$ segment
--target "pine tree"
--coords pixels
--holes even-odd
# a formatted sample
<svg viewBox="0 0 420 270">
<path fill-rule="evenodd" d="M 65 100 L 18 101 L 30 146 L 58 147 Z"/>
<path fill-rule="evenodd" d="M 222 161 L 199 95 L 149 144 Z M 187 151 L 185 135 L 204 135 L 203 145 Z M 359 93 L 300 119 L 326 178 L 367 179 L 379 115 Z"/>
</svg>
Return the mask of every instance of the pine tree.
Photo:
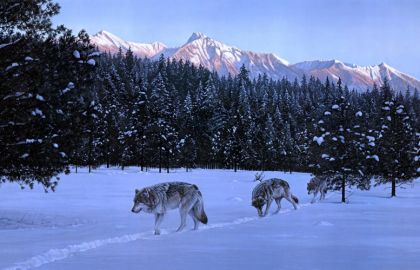
<svg viewBox="0 0 420 270">
<path fill-rule="evenodd" d="M 119 129 L 118 122 L 119 124 L 119 110 L 121 106 L 119 102 L 118 94 L 120 90 L 117 86 L 119 83 L 119 77 L 113 63 L 110 63 L 106 70 L 104 70 L 99 74 L 100 78 L 100 81 L 98 97 L 101 108 L 99 115 L 100 119 L 98 122 L 99 135 L 101 139 L 101 149 L 103 162 L 107 165 L 107 169 L 112 164 L 118 164 L 119 148 L 119 143 L 118 139 Z M 105 67 L 105 62 L 111 61 L 109 57 L 102 61 L 101 67 Z"/>
<path fill-rule="evenodd" d="M 383 102 L 381 118 L 381 123 L 378 142 L 378 147 L 377 151 L 379 156 L 379 163 L 376 172 L 380 177 L 377 180 L 377 184 L 391 183 L 391 197 L 396 196 L 396 190 L 397 186 L 414 180 L 417 175 L 417 168 L 415 163 L 417 154 L 415 150 L 415 132 L 412 126 L 412 122 L 401 99 L 397 100 L 393 94 L 387 81 L 385 79 L 384 84 L 381 88 L 381 98 Z"/>
<path fill-rule="evenodd" d="M 197 155 L 197 146 L 195 140 L 193 136 L 194 130 L 193 107 L 192 102 L 192 98 L 190 93 L 188 93 L 185 100 L 181 118 L 181 125 L 182 129 L 181 131 L 180 150 L 180 154 L 181 158 L 180 159 L 181 163 L 186 167 L 186 171 L 195 167 L 196 163 Z"/>
<path fill-rule="evenodd" d="M 60 6 L 49 0 L 37 0 L 19 1 L 9 0 L 0 2 L 0 63 L 0 69 L 6 71 L 0 73 L 0 152 L 5 153 L 0 156 L 0 176 L 2 181 L 15 181 L 23 186 L 27 185 L 31 187 L 36 183 L 42 184 L 47 191 L 50 187 L 53 191 L 57 182 L 50 179 L 64 171 L 68 171 L 68 163 L 75 146 L 76 135 L 72 128 L 79 123 L 81 108 L 88 102 L 89 96 L 84 94 L 92 83 L 96 64 L 94 57 L 93 47 L 89 44 L 89 39 L 86 33 L 82 31 L 76 38 L 71 32 L 62 26 L 56 28 L 52 27 L 51 17 L 59 13 Z"/>
<path fill-rule="evenodd" d="M 355 185 L 362 186 L 360 182 L 365 182 L 363 165 L 362 160 L 364 160 L 363 153 L 359 146 L 362 144 L 363 138 L 360 132 L 357 118 L 361 116 L 349 102 L 344 97 L 340 97 L 329 109 L 325 111 L 323 117 L 317 124 L 318 135 L 314 136 L 311 148 L 313 157 L 313 167 L 315 175 L 321 175 L 330 179 L 331 189 L 336 190 L 341 190 L 341 201 L 346 203 L 346 187 Z"/>
<path fill-rule="evenodd" d="M 169 174 L 170 163 L 177 149 L 178 136 L 176 128 L 176 118 L 178 114 L 177 109 L 176 90 L 172 87 L 170 92 L 164 82 L 164 77 L 159 73 L 151 85 L 152 90 L 151 97 L 152 108 L 151 109 L 155 122 L 152 122 L 151 128 L 154 138 L 153 137 L 154 142 L 157 147 L 159 169 L 160 173 L 165 162 L 167 171 Z"/>
</svg>

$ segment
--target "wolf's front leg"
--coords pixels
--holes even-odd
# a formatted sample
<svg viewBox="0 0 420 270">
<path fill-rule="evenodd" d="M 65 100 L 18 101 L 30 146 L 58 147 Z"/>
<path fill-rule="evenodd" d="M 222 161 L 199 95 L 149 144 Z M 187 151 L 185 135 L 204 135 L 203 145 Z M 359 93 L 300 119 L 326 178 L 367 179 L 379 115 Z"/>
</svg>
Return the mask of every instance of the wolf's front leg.
<svg viewBox="0 0 420 270">
<path fill-rule="evenodd" d="M 160 225 L 163 220 L 164 214 L 162 213 L 155 213 L 155 229 L 154 227 L 155 231 L 154 234 L 156 235 L 160 235 L 160 231 L 159 227 Z"/>
<path fill-rule="evenodd" d="M 263 216 L 266 216 L 267 215 L 272 202 L 272 198 L 270 198 L 267 202 L 266 208 Z"/>
<path fill-rule="evenodd" d="M 177 228 L 177 232 L 179 232 L 183 230 L 185 228 L 186 224 L 186 219 L 188 210 L 181 206 L 180 209 L 181 224 L 180 225 L 178 229 Z"/>
<path fill-rule="evenodd" d="M 314 196 L 312 200 L 311 199 L 311 203 L 314 203 L 316 200 L 317 194 L 318 196 L 318 191 L 316 191 L 315 193 L 314 191 Z"/>
<path fill-rule="evenodd" d="M 281 209 L 281 199 L 283 198 L 277 198 L 275 199 L 277 206 L 277 211 L 276 209 L 275 214 L 277 214 Z"/>
<path fill-rule="evenodd" d="M 325 194 L 326 196 L 327 191 L 324 189 L 321 194 L 321 200 L 324 200 L 325 198 Z"/>
</svg>

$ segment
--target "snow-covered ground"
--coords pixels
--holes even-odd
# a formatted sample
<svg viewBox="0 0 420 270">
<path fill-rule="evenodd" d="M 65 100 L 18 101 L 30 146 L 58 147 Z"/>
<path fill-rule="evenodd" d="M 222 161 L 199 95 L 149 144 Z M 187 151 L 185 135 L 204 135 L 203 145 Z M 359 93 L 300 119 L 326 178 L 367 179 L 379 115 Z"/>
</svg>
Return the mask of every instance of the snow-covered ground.
<svg viewBox="0 0 420 270">
<path fill-rule="evenodd" d="M 56 192 L 45 194 L 40 186 L 32 190 L 21 190 L 17 184 L 3 184 L 0 188 L 0 269 L 173 269 L 340 269 L 420 269 L 420 181 L 416 181 L 412 187 L 398 190 L 397 198 L 389 199 L 390 190 L 383 186 L 367 191 L 353 191 L 348 204 L 340 204 L 340 193 L 330 193 L 324 202 L 312 204 L 306 192 L 306 184 L 311 176 L 301 173 L 266 172 L 265 177 L 280 177 L 288 181 L 294 194 L 300 198 L 300 208 L 295 212 L 290 203 L 284 200 L 280 214 L 258 219 L 256 210 L 250 206 L 251 191 L 256 184 L 253 180 L 255 172 L 245 171 L 235 172 L 222 170 L 197 170 L 187 173 L 180 169 L 169 174 L 152 172 L 140 173 L 137 167 L 124 170 L 100 168 L 89 175 L 84 169 L 77 174 L 63 176 Z M 193 221 L 189 220 L 188 228 L 182 233 L 174 232 L 179 224 L 178 211 L 171 211 L 162 224 L 162 236 L 153 236 L 153 216 L 145 213 L 135 214 L 130 212 L 135 188 L 147 186 L 159 182 L 176 180 L 196 183 L 203 193 L 209 224 L 201 226 L 199 231 L 191 231 Z"/>
</svg>

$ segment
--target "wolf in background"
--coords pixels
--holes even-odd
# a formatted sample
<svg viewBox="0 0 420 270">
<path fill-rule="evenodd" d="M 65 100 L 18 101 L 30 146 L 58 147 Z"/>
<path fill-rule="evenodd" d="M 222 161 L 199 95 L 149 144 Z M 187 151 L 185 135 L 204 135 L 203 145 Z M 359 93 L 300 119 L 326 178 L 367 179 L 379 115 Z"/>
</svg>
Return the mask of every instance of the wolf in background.
<svg viewBox="0 0 420 270">
<path fill-rule="evenodd" d="M 309 196 L 312 192 L 314 195 L 312 201 L 311 199 L 311 203 L 315 202 L 319 192 L 320 195 L 319 200 L 323 200 L 324 199 L 328 189 L 328 181 L 327 177 L 319 176 L 314 176 L 307 185 L 308 194 Z"/>
<path fill-rule="evenodd" d="M 288 182 L 280 179 L 273 178 L 266 180 L 258 179 L 260 182 L 254 189 L 252 193 L 252 206 L 256 208 L 260 217 L 266 216 L 273 200 L 275 200 L 278 207 L 275 213 L 279 212 L 281 208 L 281 200 L 284 198 L 290 202 L 293 206 L 296 211 L 297 205 L 299 201 L 297 197 L 292 194 Z M 266 206 L 265 210 L 263 214 L 263 208 L 265 204 Z"/>
<path fill-rule="evenodd" d="M 138 190 L 135 190 L 134 205 L 131 211 L 138 214 L 141 210 L 147 213 L 153 213 L 155 216 L 155 235 L 159 235 L 160 231 L 159 227 L 167 211 L 167 210 L 179 208 L 181 220 L 181 224 L 176 231 L 181 231 L 185 228 L 187 215 L 190 215 L 194 222 L 194 230 L 198 229 L 199 223 L 207 224 L 208 220 L 207 216 L 204 210 L 203 200 L 202 195 L 197 186 L 192 184 L 181 182 L 169 182 L 158 184 Z"/>
</svg>

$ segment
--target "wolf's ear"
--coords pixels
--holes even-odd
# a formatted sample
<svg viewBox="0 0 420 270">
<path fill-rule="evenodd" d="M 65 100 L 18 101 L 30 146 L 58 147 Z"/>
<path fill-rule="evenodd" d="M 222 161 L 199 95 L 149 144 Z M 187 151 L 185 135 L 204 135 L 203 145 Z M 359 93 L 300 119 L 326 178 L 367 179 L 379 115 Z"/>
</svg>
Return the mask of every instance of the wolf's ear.
<svg viewBox="0 0 420 270">
<path fill-rule="evenodd" d="M 156 192 L 151 189 L 148 190 L 148 195 L 149 199 L 155 203 L 157 203 L 157 196 Z"/>
<path fill-rule="evenodd" d="M 150 190 L 148 188 L 144 188 L 143 193 L 148 199 L 150 195 Z"/>
<path fill-rule="evenodd" d="M 138 194 L 140 191 L 141 190 L 135 189 L 135 194 Z"/>
</svg>

